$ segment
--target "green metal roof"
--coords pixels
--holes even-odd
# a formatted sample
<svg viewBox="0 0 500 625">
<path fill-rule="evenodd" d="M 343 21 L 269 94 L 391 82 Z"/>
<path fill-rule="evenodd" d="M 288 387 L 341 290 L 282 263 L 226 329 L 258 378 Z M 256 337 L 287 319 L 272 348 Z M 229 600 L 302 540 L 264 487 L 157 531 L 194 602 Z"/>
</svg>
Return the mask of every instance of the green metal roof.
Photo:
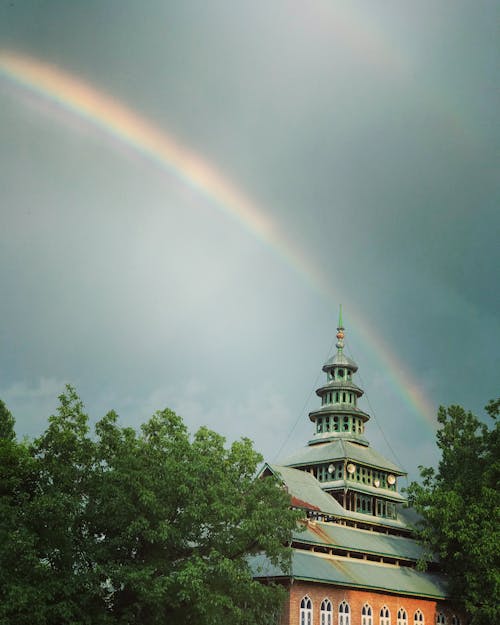
<svg viewBox="0 0 500 625">
<path fill-rule="evenodd" d="M 352 391 L 356 393 L 358 397 L 362 396 L 364 392 L 363 390 L 350 380 L 335 380 L 337 381 L 331 380 L 316 390 L 316 393 L 319 397 L 323 392 L 332 391 Z"/>
<path fill-rule="evenodd" d="M 304 531 L 294 533 L 294 540 L 303 543 L 314 545 L 321 545 L 334 548 L 343 548 L 349 551 L 353 551 L 393 558 L 417 561 L 423 554 L 423 548 L 419 542 L 410 538 L 391 535 L 348 527 L 332 523 L 326 523 L 318 521 L 313 522 L 309 521 L 305 526 Z"/>
<path fill-rule="evenodd" d="M 301 466 L 342 459 L 346 459 L 378 469 L 380 469 L 400 475 L 406 475 L 406 472 L 395 464 L 371 448 L 363 445 L 353 443 L 344 439 L 340 439 L 325 443 L 319 443 L 302 448 L 287 458 L 280 462 L 281 465 L 290 466 Z"/>
<path fill-rule="evenodd" d="M 274 566 L 262 555 L 252 559 L 251 564 L 255 577 L 260 578 L 264 577 L 268 578 L 291 577 L 298 580 L 326 583 L 345 587 L 375 590 L 410 596 L 424 597 L 442 600 L 446 598 L 446 589 L 443 577 L 425 572 L 420 572 L 408 567 L 382 564 L 366 561 L 320 555 L 306 551 L 294 550 L 292 560 L 292 570 L 291 575 L 285 575 L 279 568 Z"/>
<path fill-rule="evenodd" d="M 400 503 L 406 502 L 406 498 L 399 492 L 385 488 L 377 487 L 361 483 L 354 480 L 345 480 L 342 479 L 338 480 L 320 482 L 322 489 L 327 490 L 348 490 L 371 494 L 378 497 L 395 502 Z"/>
<path fill-rule="evenodd" d="M 323 491 L 320 484 L 312 474 L 301 470 L 277 465 L 265 464 L 258 475 L 262 476 L 268 470 L 285 484 L 291 497 L 293 506 L 319 512 L 331 517 L 353 520 L 364 524 L 388 527 L 403 530 L 407 530 L 406 524 L 399 519 L 392 519 L 345 510 L 332 496 Z"/>
<path fill-rule="evenodd" d="M 350 415 L 362 418 L 364 422 L 369 420 L 369 415 L 354 405 L 346 403 L 341 403 L 337 404 L 325 404 L 314 410 L 309 413 L 309 417 L 312 422 L 316 416 L 322 416 L 331 414 L 333 416 L 338 415 L 336 416 Z"/>
<path fill-rule="evenodd" d="M 275 465 L 265 465 L 263 472 L 267 466 L 272 473 L 283 481 L 292 499 L 292 505 L 301 508 L 318 511 L 334 516 L 344 516 L 345 512 L 342 506 L 332 497 L 323 491 L 315 477 L 309 473 L 292 468 Z"/>
<path fill-rule="evenodd" d="M 352 432 L 333 432 L 329 431 L 331 432 L 314 433 L 312 438 L 308 441 L 308 445 L 316 445 L 332 441 L 341 440 L 349 440 L 354 441 L 359 444 L 368 447 L 370 442 L 361 434 L 356 433 Z"/>
<path fill-rule="evenodd" d="M 327 371 L 329 369 L 334 366 L 343 366 L 351 368 L 354 372 L 358 370 L 357 364 L 350 358 L 345 355 L 342 350 L 338 350 L 336 354 L 335 354 L 327 360 L 323 366 L 323 371 Z"/>
</svg>

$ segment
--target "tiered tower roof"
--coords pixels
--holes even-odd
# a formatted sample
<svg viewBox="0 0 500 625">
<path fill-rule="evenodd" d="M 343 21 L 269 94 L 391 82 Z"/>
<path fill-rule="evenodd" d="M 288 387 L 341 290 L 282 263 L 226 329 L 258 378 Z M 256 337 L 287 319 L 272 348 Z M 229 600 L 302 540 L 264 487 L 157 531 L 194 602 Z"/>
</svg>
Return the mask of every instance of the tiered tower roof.
<svg viewBox="0 0 500 625">
<path fill-rule="evenodd" d="M 407 521 L 411 514 L 404 506 L 405 498 L 398 490 L 397 478 L 406 474 L 402 468 L 372 448 L 365 436 L 365 426 L 371 417 L 357 405 L 364 392 L 353 380 L 358 365 L 344 353 L 345 332 L 340 311 L 337 333 L 336 353 L 322 366 L 328 379 L 316 392 L 321 399 L 321 406 L 308 414 L 315 430 L 307 445 L 278 464 L 265 464 L 260 476 L 273 475 L 289 493 L 292 506 L 304 511 L 303 529 L 293 536 L 292 572 L 285 574 L 276 569 L 265 559 L 257 559 L 255 563 L 256 577 L 275 578 L 291 577 L 296 580 L 343 587 L 440 600 L 446 599 L 446 588 L 442 577 L 433 572 L 418 572 L 417 563 L 422 554 L 422 547 L 412 537 L 413 532 Z"/>
<path fill-rule="evenodd" d="M 397 520 L 397 505 L 405 502 L 405 498 L 398 492 L 397 477 L 405 475 L 405 471 L 396 464 L 371 448 L 368 440 L 365 436 L 365 426 L 371 417 L 359 407 L 358 402 L 364 392 L 353 380 L 358 367 L 354 361 L 344 354 L 345 331 L 340 310 L 337 332 L 336 353 L 322 366 L 327 378 L 326 382 L 315 391 L 321 399 L 321 406 L 308 414 L 316 429 L 307 446 L 288 457 L 280 464 L 308 472 L 315 477 L 320 487 L 336 500 L 347 513 L 355 513 L 363 515 L 368 523 L 386 527 L 388 521 Z"/>
</svg>

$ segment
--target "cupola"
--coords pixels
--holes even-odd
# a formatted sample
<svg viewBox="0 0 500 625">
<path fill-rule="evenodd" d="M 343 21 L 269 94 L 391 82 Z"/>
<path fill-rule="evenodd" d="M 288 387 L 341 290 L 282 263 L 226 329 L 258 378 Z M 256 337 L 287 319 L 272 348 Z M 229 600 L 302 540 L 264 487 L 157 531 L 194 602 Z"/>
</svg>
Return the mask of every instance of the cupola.
<svg viewBox="0 0 500 625">
<path fill-rule="evenodd" d="M 315 425 L 315 431 L 309 444 L 324 442 L 340 438 L 366 445 L 369 445 L 364 436 L 365 423 L 369 420 L 369 416 L 358 407 L 358 400 L 363 394 L 363 390 L 354 383 L 353 377 L 358 368 L 355 362 L 344 354 L 344 345 L 345 331 L 342 320 L 342 311 L 340 307 L 336 339 L 336 353 L 324 364 L 322 369 L 327 375 L 326 383 L 317 389 L 316 393 L 321 399 L 321 407 L 309 414 L 309 418 Z"/>
</svg>

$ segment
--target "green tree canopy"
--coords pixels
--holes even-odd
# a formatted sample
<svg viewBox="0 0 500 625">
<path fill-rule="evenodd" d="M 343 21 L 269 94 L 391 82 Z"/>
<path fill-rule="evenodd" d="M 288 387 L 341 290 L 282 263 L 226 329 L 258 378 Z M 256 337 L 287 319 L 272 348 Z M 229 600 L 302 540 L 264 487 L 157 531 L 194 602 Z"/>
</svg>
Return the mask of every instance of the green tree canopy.
<svg viewBox="0 0 500 625">
<path fill-rule="evenodd" d="M 168 409 L 157 413 L 137 431 L 119 425 L 117 415 L 112 411 L 98 422 L 92 435 L 83 405 L 73 389 L 68 387 L 45 432 L 32 443 L 22 444 L 10 438 L 0 439 L 0 515 L 0 625 L 9 623 L 50 625 L 64 623 L 105 625 L 119 623 L 218 625 L 225 622 L 240 625 L 275 623 L 286 592 L 279 586 L 254 582 L 249 564 L 250 555 L 262 552 L 285 570 L 289 565 L 291 532 L 296 527 L 297 513 L 290 510 L 289 496 L 271 479 L 255 480 L 256 470 L 262 459 L 246 438 L 227 446 L 223 437 L 203 427 L 191 437 L 180 417 Z"/>
<path fill-rule="evenodd" d="M 4 402 L 0 398 L 0 439 L 15 440 L 15 432 L 14 428 L 15 422 L 13 417 Z"/>
<path fill-rule="evenodd" d="M 409 488 L 409 501 L 423 517 L 419 527 L 419 536 L 427 547 L 428 552 L 437 554 L 449 581 L 451 599 L 457 605 L 462 607 L 470 617 L 472 625 L 489 625 L 500 622 L 500 495 L 499 491 L 500 463 L 499 425 L 497 418 L 499 413 L 500 399 L 489 403 L 486 409 L 494 424 L 490 427 L 459 406 L 441 407 L 438 414 L 439 429 L 437 433 L 437 444 L 442 453 L 438 469 L 420 467 L 422 483 L 413 482 Z"/>
</svg>

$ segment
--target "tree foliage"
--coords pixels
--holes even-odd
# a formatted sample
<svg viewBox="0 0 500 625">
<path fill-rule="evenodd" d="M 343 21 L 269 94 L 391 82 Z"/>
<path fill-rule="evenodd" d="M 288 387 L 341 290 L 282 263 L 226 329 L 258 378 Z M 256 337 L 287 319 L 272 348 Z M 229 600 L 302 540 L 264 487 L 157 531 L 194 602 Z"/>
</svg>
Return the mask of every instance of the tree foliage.
<svg viewBox="0 0 500 625">
<path fill-rule="evenodd" d="M 159 411 L 138 431 L 118 425 L 118 416 L 112 411 L 96 424 L 94 433 L 90 433 L 88 417 L 75 391 L 68 386 L 45 432 L 31 443 L 19 443 L 11 435 L 0 437 L 0 625 L 11 623 L 125 625 L 139 622 L 153 625 L 165 623 L 211 625 L 229 622 L 238 625 L 274 623 L 285 593 L 279 586 L 253 581 L 248 556 L 262 552 L 286 571 L 292 554 L 288 547 L 298 514 L 290 510 L 288 495 L 271 479 L 255 480 L 255 472 L 262 459 L 246 438 L 227 446 L 223 437 L 203 427 L 191 437 L 179 416 L 169 410 Z"/>
<path fill-rule="evenodd" d="M 422 483 L 412 483 L 409 488 L 409 501 L 423 517 L 419 527 L 419 536 L 427 547 L 428 552 L 437 554 L 449 581 L 451 600 L 469 615 L 473 625 L 500 623 L 500 527 L 499 523 L 500 503 L 499 483 L 500 471 L 500 448 L 498 415 L 500 400 L 490 401 L 486 409 L 493 422 L 491 428 L 461 406 L 440 407 L 438 415 L 439 429 L 437 433 L 437 444 L 442 454 L 437 470 L 420 467 Z"/>
</svg>

